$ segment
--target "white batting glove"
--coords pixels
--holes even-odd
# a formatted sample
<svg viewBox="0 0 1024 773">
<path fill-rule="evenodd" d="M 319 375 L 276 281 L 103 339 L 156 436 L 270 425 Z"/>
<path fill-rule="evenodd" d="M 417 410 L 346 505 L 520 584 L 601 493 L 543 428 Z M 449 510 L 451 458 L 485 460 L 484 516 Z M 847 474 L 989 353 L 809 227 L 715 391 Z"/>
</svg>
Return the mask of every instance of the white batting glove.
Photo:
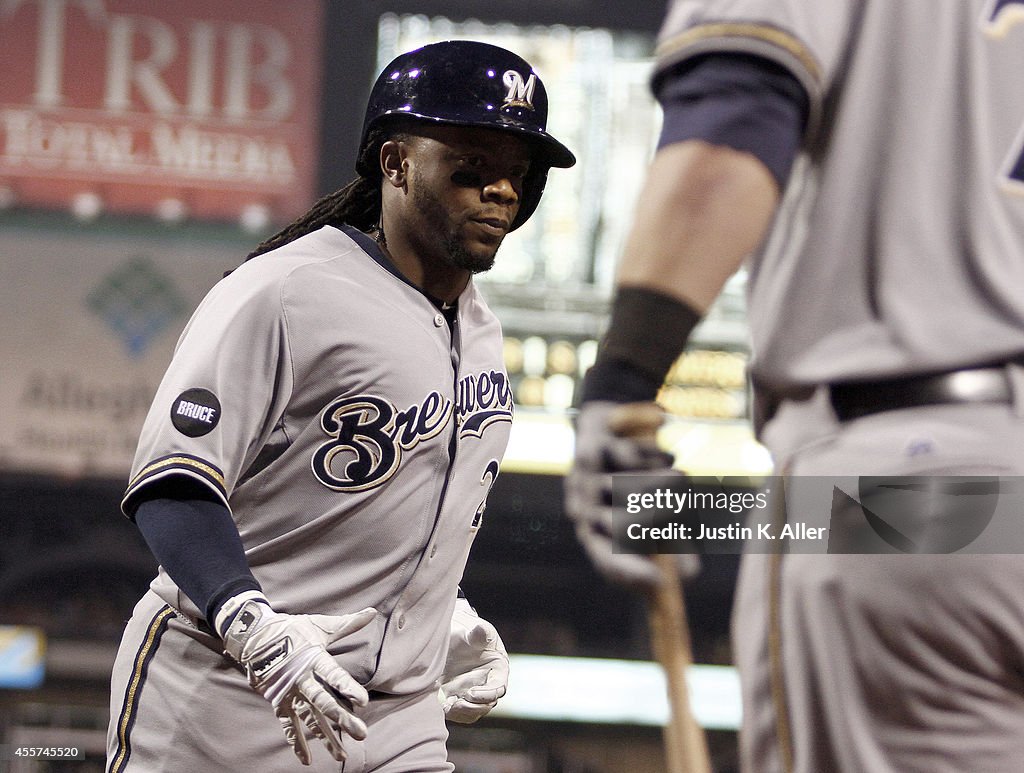
<svg viewBox="0 0 1024 773">
<path fill-rule="evenodd" d="M 342 739 L 346 735 L 358 740 L 365 739 L 367 732 L 364 722 L 353 714 L 353 708 L 368 704 L 368 692 L 339 666 L 327 650 L 328 646 L 365 627 L 377 616 L 377 610 L 369 608 L 344 616 L 312 615 L 290 615 L 275 612 L 261 594 L 245 593 L 228 601 L 217 615 L 216 628 L 223 631 L 225 653 L 245 668 L 251 686 L 270 702 L 284 730 L 285 738 L 303 765 L 310 765 L 311 756 L 302 725 L 322 741 L 337 762 L 347 759 Z"/>
<path fill-rule="evenodd" d="M 447 720 L 466 724 L 475 722 L 489 712 L 506 692 L 509 674 L 509 659 L 505 648 L 494 626 L 478 616 L 466 599 L 461 597 L 457 600 L 452 619 L 448 654 L 439 697 Z"/>
<path fill-rule="evenodd" d="M 567 514 L 574 524 L 577 536 L 592 562 L 601 574 L 613 582 L 639 588 L 653 588 L 661 582 L 661 576 L 650 556 L 613 551 L 613 511 L 612 485 L 614 473 L 641 472 L 653 475 L 680 475 L 672 467 L 672 457 L 656 447 L 652 436 L 665 415 L 654 402 L 621 404 L 608 401 L 591 401 L 583 404 L 576 422 L 575 461 L 565 481 L 565 504 Z M 675 557 L 680 577 L 687 580 L 697 574 L 700 568 L 699 555 L 680 554 Z"/>
</svg>

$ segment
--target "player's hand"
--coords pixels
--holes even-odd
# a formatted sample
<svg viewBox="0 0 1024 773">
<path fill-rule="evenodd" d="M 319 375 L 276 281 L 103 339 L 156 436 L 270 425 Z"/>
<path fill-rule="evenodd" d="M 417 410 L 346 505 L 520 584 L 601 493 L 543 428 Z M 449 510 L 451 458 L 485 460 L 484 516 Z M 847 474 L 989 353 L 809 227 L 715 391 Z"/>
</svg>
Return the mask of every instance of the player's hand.
<svg viewBox="0 0 1024 773">
<path fill-rule="evenodd" d="M 236 613 L 227 603 L 217 618 L 233 614 L 223 638 L 226 653 L 245 668 L 251 686 L 270 702 L 283 728 L 286 739 L 303 765 L 310 765 L 311 755 L 302 726 L 308 727 L 311 733 L 322 741 L 334 759 L 340 761 L 347 759 L 343 740 L 346 735 L 358 740 L 366 738 L 367 728 L 363 721 L 354 715 L 353 709 L 368 704 L 368 692 L 339 666 L 328 652 L 327 647 L 369 624 L 378 614 L 372 607 L 344 616 L 280 614 L 274 611 L 264 599 L 249 599 L 242 602 Z"/>
<path fill-rule="evenodd" d="M 664 420 L 664 413 L 654 402 L 620 404 L 608 401 L 584 402 L 576 422 L 576 439 L 574 464 L 565 481 L 565 505 L 568 516 L 574 523 L 577 536 L 594 565 L 603 576 L 614 582 L 640 588 L 651 588 L 661 582 L 661 576 L 650 556 L 613 552 L 613 520 L 612 477 L 614 473 L 641 472 L 653 475 L 679 476 L 672 468 L 672 456 L 658 449 L 654 435 Z M 693 554 L 679 554 L 676 562 L 681 578 L 688 579 L 699 571 L 699 557 Z"/>
<path fill-rule="evenodd" d="M 509 673 L 509 659 L 504 646 L 494 626 L 486 620 L 480 618 L 464 598 L 458 598 L 452 620 L 448 654 L 439 697 L 447 719 L 459 723 L 473 723 L 488 713 L 506 692 Z"/>
</svg>

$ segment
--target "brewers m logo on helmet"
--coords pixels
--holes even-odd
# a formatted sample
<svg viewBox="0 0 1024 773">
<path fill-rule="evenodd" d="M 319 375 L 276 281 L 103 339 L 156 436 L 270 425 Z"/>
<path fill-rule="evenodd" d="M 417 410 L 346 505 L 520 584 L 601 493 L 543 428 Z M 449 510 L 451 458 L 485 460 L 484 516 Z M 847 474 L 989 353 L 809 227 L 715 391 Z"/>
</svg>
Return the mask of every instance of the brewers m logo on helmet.
<svg viewBox="0 0 1024 773">
<path fill-rule="evenodd" d="M 503 76 L 503 83 L 509 89 L 504 101 L 503 107 L 521 107 L 533 109 L 533 98 L 537 80 L 536 75 L 531 72 L 528 79 L 524 80 L 521 74 L 515 70 L 507 70 Z"/>
</svg>

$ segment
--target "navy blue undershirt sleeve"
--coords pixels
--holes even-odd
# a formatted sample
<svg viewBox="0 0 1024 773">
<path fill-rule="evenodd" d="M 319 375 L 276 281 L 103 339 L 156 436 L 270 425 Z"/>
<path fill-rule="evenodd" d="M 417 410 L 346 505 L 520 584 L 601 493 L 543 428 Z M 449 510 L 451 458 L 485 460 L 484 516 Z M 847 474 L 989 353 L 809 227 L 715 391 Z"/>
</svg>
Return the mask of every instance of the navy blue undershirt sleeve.
<svg viewBox="0 0 1024 773">
<path fill-rule="evenodd" d="M 177 491 L 171 486 L 164 486 L 139 503 L 135 516 L 135 521 L 147 544 L 160 564 L 184 593 L 205 613 L 207 621 L 213 621 L 216 612 L 227 599 L 245 590 L 262 590 L 248 565 L 237 529 L 229 510 L 219 501 L 212 498 L 195 497 L 196 491 L 186 486 Z"/>
<path fill-rule="evenodd" d="M 781 188 L 785 187 L 794 161 L 801 147 L 809 113 L 809 97 L 800 82 L 785 68 L 762 57 L 736 53 L 707 54 L 685 61 L 657 76 L 654 85 L 655 94 L 664 111 L 663 122 L 658 148 L 688 140 L 701 140 L 752 154 L 762 161 Z"/>
</svg>

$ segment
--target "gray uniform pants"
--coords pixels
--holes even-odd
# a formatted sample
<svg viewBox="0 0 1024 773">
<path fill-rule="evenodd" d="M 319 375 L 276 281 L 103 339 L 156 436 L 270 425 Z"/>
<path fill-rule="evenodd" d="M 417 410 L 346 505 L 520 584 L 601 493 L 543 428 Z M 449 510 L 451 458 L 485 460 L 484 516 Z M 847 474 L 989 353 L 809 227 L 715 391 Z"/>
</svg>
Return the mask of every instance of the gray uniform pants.
<svg viewBox="0 0 1024 773">
<path fill-rule="evenodd" d="M 740 752 L 745 773 L 1018 773 L 1024 769 L 1024 554 L 990 555 L 744 555 L 733 619 L 734 653 L 741 675 L 744 717 Z M 839 424 L 821 391 L 810 401 L 784 403 L 761 435 L 781 471 L 790 476 L 889 475 L 976 475 L 1021 476 L 1024 472 L 1024 400 L 1015 405 L 952 405 L 890 411 Z"/>
<path fill-rule="evenodd" d="M 412 696 L 373 696 L 369 705 L 357 712 L 369 727 L 366 741 L 344 740 L 348 758 L 344 764 L 333 760 L 320 740 L 309 739 L 313 765 L 304 768 L 291 750 L 269 703 L 250 688 L 243 673 L 211 646 L 211 638 L 195 629 L 151 591 L 139 602 L 124 634 L 113 671 L 111 694 L 111 717 L 107 740 L 107 773 L 234 771 L 241 773 L 275 773 L 279 771 L 313 771 L 340 773 L 399 773 L 450 772 L 454 767 L 447 762 L 446 741 L 448 735 L 441 706 L 434 691 Z"/>
</svg>

